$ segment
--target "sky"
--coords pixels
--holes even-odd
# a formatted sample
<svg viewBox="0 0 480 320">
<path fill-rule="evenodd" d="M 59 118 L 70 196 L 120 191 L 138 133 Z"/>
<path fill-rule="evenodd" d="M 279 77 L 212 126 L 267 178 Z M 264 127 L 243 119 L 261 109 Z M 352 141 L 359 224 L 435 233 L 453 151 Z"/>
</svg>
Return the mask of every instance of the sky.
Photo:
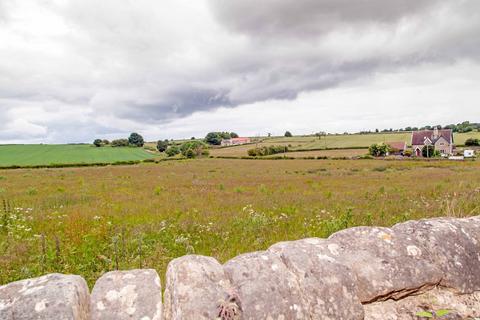
<svg viewBox="0 0 480 320">
<path fill-rule="evenodd" d="M 95 138 L 110 139 L 126 137 L 130 132 L 139 132 L 148 141 L 175 138 L 204 137 L 208 131 L 235 131 L 242 136 L 281 135 L 287 130 L 295 134 L 307 134 L 322 131 L 337 133 L 400 127 L 456 123 L 466 120 L 480 122 L 480 1 L 476 0 L 227 0 L 30 0 L 0 0 L 0 143 L 58 143 L 91 142 Z"/>
</svg>

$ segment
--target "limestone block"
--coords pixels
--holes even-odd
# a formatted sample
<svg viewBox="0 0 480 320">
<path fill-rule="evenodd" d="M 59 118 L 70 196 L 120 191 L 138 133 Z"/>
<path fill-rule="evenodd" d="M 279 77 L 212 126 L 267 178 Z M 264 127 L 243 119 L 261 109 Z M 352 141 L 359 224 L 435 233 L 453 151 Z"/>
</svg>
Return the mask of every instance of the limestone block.
<svg viewBox="0 0 480 320">
<path fill-rule="evenodd" d="M 91 300 L 92 320 L 121 320 L 125 319 L 152 320 L 161 320 L 162 308 L 161 286 L 160 279 L 156 271 L 152 269 L 136 269 L 138 270 L 120 271 L 116 271 L 108 272 L 98 279 L 92 291 Z"/>
<path fill-rule="evenodd" d="M 395 231 L 389 228 L 373 227 L 357 227 L 340 231 L 329 237 L 331 253 L 339 263 L 343 264 L 352 270 L 358 278 L 359 297 L 363 303 L 378 300 L 385 300 L 389 298 L 398 299 L 409 294 L 428 289 L 439 283 L 442 278 L 442 273 L 432 260 L 429 250 L 419 245 L 417 241 L 408 237 L 402 232 Z"/>
<path fill-rule="evenodd" d="M 74 275 L 50 274 L 41 277 L 14 282 L 0 287 L 0 319 L 5 320 L 29 320 L 33 319 L 40 320 L 62 319 L 81 320 L 90 320 L 90 304 L 89 291 L 86 282 L 82 277 Z"/>
<path fill-rule="evenodd" d="M 333 258 L 331 253 L 328 248 L 330 243 L 327 240 L 315 238 L 294 241 L 277 243 L 268 250 L 279 255 L 289 270 L 296 276 L 300 289 L 303 302 L 303 307 L 308 315 L 307 319 L 364 319 L 363 308 L 358 297 L 358 289 L 356 285 L 357 279 L 350 269 L 339 263 Z"/>
<path fill-rule="evenodd" d="M 168 265 L 166 277 L 166 286 L 164 298 L 164 320 L 207 320 L 222 319 L 222 320 L 239 319 L 240 309 L 235 298 L 231 292 L 229 282 L 225 275 L 221 264 L 213 258 L 195 255 L 188 255 L 172 260 Z M 219 317 L 223 314 L 223 319 Z M 230 319 L 226 315 L 231 315 Z"/>
</svg>

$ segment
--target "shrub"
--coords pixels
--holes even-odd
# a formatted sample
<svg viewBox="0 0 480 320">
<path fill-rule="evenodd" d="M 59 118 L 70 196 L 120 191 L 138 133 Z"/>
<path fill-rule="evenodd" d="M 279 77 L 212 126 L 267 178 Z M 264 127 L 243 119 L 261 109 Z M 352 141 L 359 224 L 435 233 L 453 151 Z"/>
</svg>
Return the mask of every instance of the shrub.
<svg viewBox="0 0 480 320">
<path fill-rule="evenodd" d="M 480 146 L 480 140 L 475 138 L 470 138 L 465 141 L 465 146 Z"/>
<path fill-rule="evenodd" d="M 422 150 L 422 156 L 428 158 L 434 157 L 438 157 L 441 155 L 439 151 L 435 149 L 433 145 L 429 145 L 431 146 L 424 146 Z"/>
<path fill-rule="evenodd" d="M 157 150 L 160 152 L 165 152 L 167 150 L 168 146 L 168 140 L 159 140 L 157 143 Z"/>
<path fill-rule="evenodd" d="M 131 134 L 128 139 L 129 144 L 138 147 L 143 147 L 144 143 L 144 139 L 143 138 L 140 134 L 136 133 L 131 133 Z"/>
<path fill-rule="evenodd" d="M 292 137 L 293 136 L 291 132 L 290 131 L 286 131 L 284 135 L 286 137 Z"/>
<path fill-rule="evenodd" d="M 111 142 L 111 146 L 114 147 L 124 147 L 129 146 L 129 140 L 127 139 L 116 139 Z"/>
<path fill-rule="evenodd" d="M 166 153 L 168 157 L 172 157 L 179 154 L 180 153 L 180 149 L 175 145 L 168 147 L 165 152 Z"/>
<path fill-rule="evenodd" d="M 376 157 L 386 156 L 389 151 L 390 151 L 390 147 L 387 145 L 383 143 L 379 143 L 381 144 L 372 144 L 369 148 L 369 155 Z"/>
<path fill-rule="evenodd" d="M 182 155 L 183 155 L 188 158 L 195 158 L 195 157 L 203 155 L 208 156 L 208 152 L 207 147 L 203 142 L 194 140 L 192 140 L 182 144 L 180 148 Z"/>
<path fill-rule="evenodd" d="M 403 153 L 403 155 L 407 157 L 411 157 L 413 154 L 412 150 L 405 150 Z"/>
<path fill-rule="evenodd" d="M 247 151 L 248 155 L 253 157 L 260 156 L 264 156 L 276 154 L 281 153 L 288 152 L 288 148 L 287 146 L 277 145 L 278 146 L 273 145 L 271 146 L 267 146 L 251 149 Z"/>
<path fill-rule="evenodd" d="M 93 143 L 93 145 L 97 147 L 101 147 L 102 145 L 102 140 L 100 139 L 95 139 Z"/>
<path fill-rule="evenodd" d="M 110 141 L 106 139 L 103 139 L 102 142 L 103 145 L 109 145 L 110 143 Z"/>
</svg>

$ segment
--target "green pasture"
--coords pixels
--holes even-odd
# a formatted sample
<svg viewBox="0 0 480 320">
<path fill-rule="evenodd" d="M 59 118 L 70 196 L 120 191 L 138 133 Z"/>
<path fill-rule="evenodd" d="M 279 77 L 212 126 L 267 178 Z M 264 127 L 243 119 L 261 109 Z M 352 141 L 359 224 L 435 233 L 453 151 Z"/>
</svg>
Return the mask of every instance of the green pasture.
<svg viewBox="0 0 480 320">
<path fill-rule="evenodd" d="M 89 163 L 111 163 L 119 161 L 144 160 L 145 159 L 154 158 L 154 154 L 148 152 L 142 148 L 118 147 L 119 148 L 107 147 L 98 148 L 91 145 L 73 145 L 0 145 L 0 166 L 11 166 L 16 165 L 20 166 L 39 165 Z"/>
</svg>

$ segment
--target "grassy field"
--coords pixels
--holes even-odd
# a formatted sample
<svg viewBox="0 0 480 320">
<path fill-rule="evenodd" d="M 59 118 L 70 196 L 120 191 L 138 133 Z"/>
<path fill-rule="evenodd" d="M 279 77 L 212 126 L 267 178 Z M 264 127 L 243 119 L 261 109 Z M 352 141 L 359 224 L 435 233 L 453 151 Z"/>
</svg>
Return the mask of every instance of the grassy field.
<svg viewBox="0 0 480 320">
<path fill-rule="evenodd" d="M 241 253 L 264 249 L 276 242 L 313 236 L 326 237 L 337 230 L 358 225 L 380 225 L 387 226 L 410 219 L 438 216 L 464 216 L 480 214 L 480 162 L 348 160 L 243 160 L 201 159 L 123 166 L 81 168 L 0 170 L 0 284 L 51 272 L 74 273 L 84 276 L 90 285 L 105 271 L 122 268 L 152 267 L 163 275 L 169 260 L 185 254 L 194 253 L 214 256 L 222 262 Z"/>
<path fill-rule="evenodd" d="M 311 136 L 280 137 L 264 138 L 259 143 L 222 148 L 212 149 L 210 154 L 214 156 L 232 156 L 236 157 L 247 156 L 247 151 L 258 146 L 281 145 L 288 146 L 289 150 L 293 151 L 298 150 L 327 149 L 346 149 L 351 148 L 351 152 L 344 156 L 353 156 L 358 155 L 358 151 L 352 151 L 356 148 L 368 148 L 371 144 L 385 142 L 405 141 L 409 145 L 411 141 L 411 133 L 389 133 L 367 134 L 337 135 L 329 135 L 320 138 Z M 457 145 L 463 145 L 468 138 L 480 138 L 480 132 L 471 132 L 467 133 L 454 134 L 454 140 Z M 288 155 L 296 157 L 292 153 Z"/>
<path fill-rule="evenodd" d="M 358 156 L 362 156 L 368 154 L 368 149 L 338 149 L 334 150 L 322 150 L 306 151 L 290 152 L 271 155 L 265 158 L 272 158 L 285 156 L 291 158 L 321 157 L 338 158 L 344 158 L 344 157 L 348 158 Z"/>
<path fill-rule="evenodd" d="M 142 160 L 152 158 L 156 156 L 141 148 L 118 148 L 106 147 L 98 148 L 91 145 L 0 145 L 0 166 L 8 166 L 17 165 L 21 166 L 32 165 L 66 164 L 77 163 L 111 163 L 119 161 Z"/>
</svg>

